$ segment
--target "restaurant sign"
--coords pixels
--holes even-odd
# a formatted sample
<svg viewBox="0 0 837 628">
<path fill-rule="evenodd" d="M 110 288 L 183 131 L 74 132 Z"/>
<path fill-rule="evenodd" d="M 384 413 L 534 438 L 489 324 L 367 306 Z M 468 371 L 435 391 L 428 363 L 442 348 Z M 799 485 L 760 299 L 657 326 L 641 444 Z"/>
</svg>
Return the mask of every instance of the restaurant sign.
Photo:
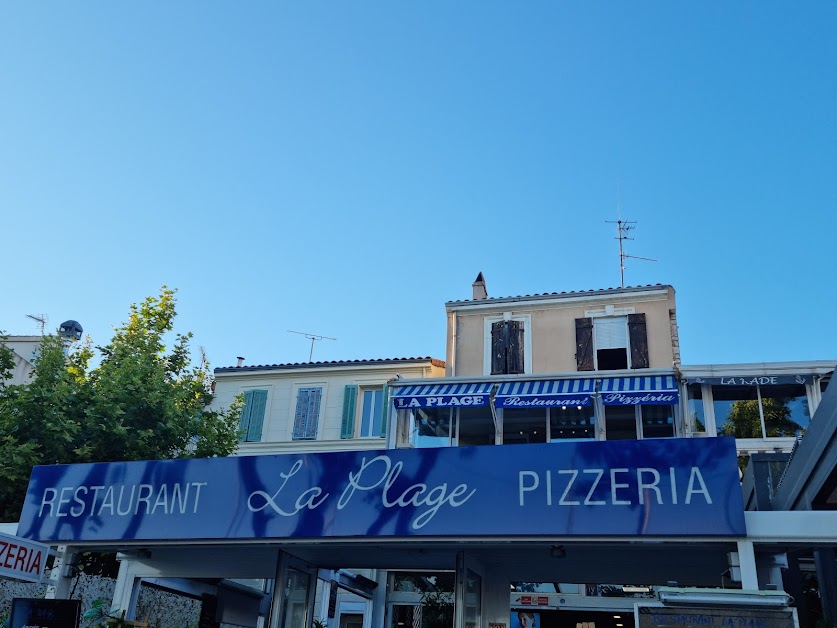
<svg viewBox="0 0 837 628">
<path fill-rule="evenodd" d="M 45 545 L 11 535 L 0 533 L 0 577 L 11 578 L 28 582 L 38 583 L 46 578 L 46 565 L 50 547 Z"/>
<path fill-rule="evenodd" d="M 523 445 L 292 454 L 224 458 L 38 466 L 33 471 L 18 532 L 29 539 L 52 542 L 75 541 L 456 536 L 512 535 L 607 536 L 740 536 L 746 534 L 734 440 L 727 438 L 601 442 L 575 442 Z"/>
</svg>

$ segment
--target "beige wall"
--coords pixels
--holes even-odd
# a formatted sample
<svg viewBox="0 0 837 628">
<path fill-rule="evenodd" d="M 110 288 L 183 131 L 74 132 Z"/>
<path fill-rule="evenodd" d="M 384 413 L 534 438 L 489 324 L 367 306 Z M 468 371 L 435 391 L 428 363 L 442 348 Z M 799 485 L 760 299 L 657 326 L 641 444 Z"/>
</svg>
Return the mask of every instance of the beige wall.
<svg viewBox="0 0 837 628">
<path fill-rule="evenodd" d="M 238 454 L 281 452 L 288 449 L 304 449 L 308 451 L 318 451 L 334 449 L 383 448 L 384 439 L 340 439 L 345 385 L 371 386 L 380 386 L 399 375 L 405 379 L 439 377 L 444 376 L 444 367 L 434 365 L 429 362 L 414 364 L 399 364 L 300 369 L 244 371 L 216 374 L 215 398 L 211 407 L 219 409 L 228 407 L 238 395 L 249 389 L 263 389 L 269 391 L 261 443 L 241 443 Z M 304 387 L 322 387 L 321 407 L 316 441 L 292 441 L 293 420 L 298 389 Z"/>
<path fill-rule="evenodd" d="M 644 313 L 646 317 L 650 368 L 671 368 L 674 360 L 670 311 L 675 308 L 673 288 L 665 287 L 637 293 L 584 296 L 564 299 L 551 297 L 494 304 L 470 301 L 468 306 L 457 305 L 448 310 L 447 376 L 476 376 L 489 375 L 485 371 L 486 317 L 509 313 L 512 317 L 529 316 L 531 321 L 531 373 L 576 372 L 576 352 L 575 319 L 585 317 L 585 311 L 602 309 L 607 306 L 617 308 L 633 308 L 634 313 Z"/>
</svg>

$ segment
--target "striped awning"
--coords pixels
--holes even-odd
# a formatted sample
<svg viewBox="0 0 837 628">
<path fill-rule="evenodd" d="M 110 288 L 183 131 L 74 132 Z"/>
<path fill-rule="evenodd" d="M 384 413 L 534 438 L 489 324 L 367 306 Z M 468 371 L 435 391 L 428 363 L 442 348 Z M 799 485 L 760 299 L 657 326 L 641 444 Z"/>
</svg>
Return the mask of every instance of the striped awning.
<svg viewBox="0 0 837 628">
<path fill-rule="evenodd" d="M 489 395 L 493 385 L 490 381 L 480 383 L 432 384 L 415 385 L 393 388 L 390 396 L 394 401 L 396 409 L 413 408 L 446 407 L 458 407 L 462 406 L 473 407 L 486 406 L 489 402 Z"/>
<path fill-rule="evenodd" d="M 662 376 L 628 377 L 601 379 L 600 391 L 604 405 L 671 405 L 679 402 L 676 378 L 672 375 Z"/>
<path fill-rule="evenodd" d="M 496 395 L 496 407 L 541 407 L 586 406 L 591 404 L 591 395 L 594 391 L 594 379 L 565 379 L 563 380 L 546 380 L 506 382 L 501 384 Z"/>
</svg>

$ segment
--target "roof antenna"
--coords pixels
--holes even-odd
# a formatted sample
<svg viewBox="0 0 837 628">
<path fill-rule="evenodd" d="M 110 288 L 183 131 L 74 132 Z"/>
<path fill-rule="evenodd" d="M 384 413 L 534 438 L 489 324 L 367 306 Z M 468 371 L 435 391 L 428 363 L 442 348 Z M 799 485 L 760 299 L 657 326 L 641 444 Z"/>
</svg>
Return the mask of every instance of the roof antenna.
<svg viewBox="0 0 837 628">
<path fill-rule="evenodd" d="M 312 362 L 312 358 L 314 345 L 315 341 L 328 339 L 329 340 L 337 340 L 337 338 L 330 337 L 309 333 L 290 330 L 286 330 L 287 332 L 302 335 L 311 340 L 311 346 L 309 354 L 309 362 Z"/>
<path fill-rule="evenodd" d="M 620 276 L 621 287 L 625 288 L 624 272 L 626 259 L 635 259 L 647 261 L 658 261 L 657 259 L 642 257 L 631 255 L 625 252 L 623 246 L 623 241 L 628 240 L 634 240 L 627 235 L 635 228 L 636 221 L 622 221 L 620 213 L 620 218 L 616 221 L 604 221 L 607 223 L 617 225 L 617 236 L 615 237 L 619 242 Z"/>
<path fill-rule="evenodd" d="M 48 317 L 44 314 L 38 315 L 27 314 L 26 316 L 31 319 L 38 323 L 40 327 L 41 335 L 43 336 L 45 332 L 45 327 L 48 321 Z"/>
</svg>

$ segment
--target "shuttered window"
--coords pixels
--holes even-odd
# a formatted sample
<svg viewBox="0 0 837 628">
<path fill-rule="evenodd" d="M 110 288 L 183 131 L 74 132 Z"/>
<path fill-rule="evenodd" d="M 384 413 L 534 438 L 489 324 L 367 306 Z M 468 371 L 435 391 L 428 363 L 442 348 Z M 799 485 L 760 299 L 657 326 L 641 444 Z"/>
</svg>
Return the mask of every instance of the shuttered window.
<svg viewBox="0 0 837 628">
<path fill-rule="evenodd" d="M 649 368 L 650 364 L 645 314 L 642 313 L 628 315 L 628 325 L 630 341 L 631 355 L 631 367 L 635 369 L 644 368 Z"/>
<path fill-rule="evenodd" d="M 628 348 L 628 338 L 627 321 L 626 317 L 609 317 L 594 319 L 594 332 L 596 350 Z"/>
<path fill-rule="evenodd" d="M 576 354 L 577 370 L 582 371 L 590 371 L 594 370 L 593 342 L 593 323 L 592 318 L 581 318 L 576 320 Z"/>
<path fill-rule="evenodd" d="M 491 348 L 492 352 L 491 367 L 491 374 L 517 374 L 524 373 L 525 368 L 524 355 L 524 326 L 522 321 L 516 320 L 505 320 L 493 323 L 491 329 Z"/>
<path fill-rule="evenodd" d="M 354 438 L 354 433 L 355 420 L 358 386 L 356 385 L 346 385 L 344 391 L 344 399 L 341 426 L 341 439 Z"/>
<path fill-rule="evenodd" d="M 261 440 L 267 400 L 268 390 L 247 390 L 244 394 L 244 407 L 241 414 L 240 425 L 241 434 L 240 439 L 241 442 L 260 442 Z"/>
<path fill-rule="evenodd" d="M 298 391 L 294 423 L 293 436 L 293 440 L 313 440 L 317 438 L 318 423 L 322 390 L 321 388 L 300 388 Z"/>
</svg>

